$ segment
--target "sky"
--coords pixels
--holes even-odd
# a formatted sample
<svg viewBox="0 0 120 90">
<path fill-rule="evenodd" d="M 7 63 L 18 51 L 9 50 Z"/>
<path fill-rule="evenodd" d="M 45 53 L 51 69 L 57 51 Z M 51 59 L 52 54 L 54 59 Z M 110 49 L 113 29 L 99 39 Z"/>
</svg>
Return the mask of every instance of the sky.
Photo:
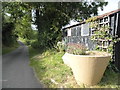
<svg viewBox="0 0 120 90">
<path fill-rule="evenodd" d="M 108 2 L 108 5 L 104 7 L 104 10 L 103 11 L 99 10 L 98 12 L 100 16 L 101 15 L 105 13 L 110 12 L 110 11 L 118 9 L 118 3 L 120 0 L 104 0 Z"/>
<path fill-rule="evenodd" d="M 99 8 L 98 15 L 101 15 L 114 10 L 118 9 L 118 3 L 120 0 L 105 0 L 105 2 L 108 2 L 108 5 L 103 8 L 103 10 L 102 12 Z M 79 23 L 79 22 L 70 21 L 70 24 L 66 25 L 65 27 L 66 27 Z M 120 5 L 119 4 L 119 6 L 120 6 Z"/>
</svg>

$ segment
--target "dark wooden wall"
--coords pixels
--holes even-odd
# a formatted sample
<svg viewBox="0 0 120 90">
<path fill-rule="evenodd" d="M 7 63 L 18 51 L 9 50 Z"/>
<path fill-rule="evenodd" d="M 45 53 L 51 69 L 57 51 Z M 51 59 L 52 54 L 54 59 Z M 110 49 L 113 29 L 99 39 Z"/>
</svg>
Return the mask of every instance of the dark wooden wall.
<svg viewBox="0 0 120 90">
<path fill-rule="evenodd" d="M 72 29 L 71 32 L 72 30 L 71 35 L 72 36 L 67 36 L 67 30 L 64 30 L 63 35 L 63 40 L 66 44 L 69 43 L 82 43 L 87 46 L 90 50 L 93 50 L 95 48 L 96 44 L 95 42 L 91 41 L 90 37 L 91 35 L 91 28 L 88 36 L 81 36 L 81 27 L 79 26 L 78 25 L 77 29 L 75 29 L 76 25 L 75 27 L 70 28 Z M 118 38 L 120 38 L 120 12 L 117 12 L 119 13 L 118 22 L 117 33 L 116 32 L 116 25 L 117 17 L 117 13 L 111 15 L 109 16 L 110 18 L 110 23 L 111 31 L 108 33 L 111 34 L 114 38 L 117 34 L 118 35 Z M 114 44 L 114 49 L 113 47 L 114 51 L 113 54 L 114 52 L 113 59 L 115 63 L 115 65 L 120 72 L 120 41 Z"/>
<path fill-rule="evenodd" d="M 120 71 L 120 41 L 116 43 L 115 46 L 115 64 L 119 71 Z M 117 34 L 119 39 L 120 37 L 120 14 L 119 12 L 119 15 L 118 24 L 116 36 Z"/>
</svg>

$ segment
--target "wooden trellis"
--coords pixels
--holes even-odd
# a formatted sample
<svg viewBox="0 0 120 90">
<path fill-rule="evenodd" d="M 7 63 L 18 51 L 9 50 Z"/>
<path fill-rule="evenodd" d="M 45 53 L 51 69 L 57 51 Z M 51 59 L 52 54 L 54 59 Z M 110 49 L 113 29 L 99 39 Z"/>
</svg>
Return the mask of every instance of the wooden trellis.
<svg viewBox="0 0 120 90">
<path fill-rule="evenodd" d="M 98 48 L 104 51 L 108 51 L 108 48 L 111 43 L 112 45 L 112 39 L 107 40 L 103 38 L 97 38 L 93 39 L 95 40 L 98 46 Z M 110 21 L 111 23 L 110 18 L 110 16 L 106 16 L 102 18 L 97 21 L 98 25 L 99 28 L 107 26 L 110 27 Z M 91 28 L 91 36 L 94 35 L 96 34 L 94 32 L 97 30 L 93 28 Z M 110 34 L 111 34 L 111 29 L 107 30 L 104 31 Z"/>
</svg>

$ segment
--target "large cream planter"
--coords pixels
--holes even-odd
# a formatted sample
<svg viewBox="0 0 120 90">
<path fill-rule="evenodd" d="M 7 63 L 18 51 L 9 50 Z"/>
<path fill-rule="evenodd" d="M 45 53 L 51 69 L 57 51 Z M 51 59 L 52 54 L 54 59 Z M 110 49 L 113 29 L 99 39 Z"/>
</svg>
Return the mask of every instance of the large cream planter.
<svg viewBox="0 0 120 90">
<path fill-rule="evenodd" d="M 104 52 L 104 55 L 75 55 L 67 53 L 66 52 L 62 58 L 65 64 L 66 64 L 71 67 L 72 70 L 75 78 L 78 84 L 81 84 L 82 83 L 90 86 L 95 85 L 100 82 L 101 79 L 103 75 L 108 64 L 111 57 L 111 55 L 107 53 Z M 96 52 L 95 50 L 94 52 Z M 101 53 L 103 53 L 102 51 Z"/>
</svg>

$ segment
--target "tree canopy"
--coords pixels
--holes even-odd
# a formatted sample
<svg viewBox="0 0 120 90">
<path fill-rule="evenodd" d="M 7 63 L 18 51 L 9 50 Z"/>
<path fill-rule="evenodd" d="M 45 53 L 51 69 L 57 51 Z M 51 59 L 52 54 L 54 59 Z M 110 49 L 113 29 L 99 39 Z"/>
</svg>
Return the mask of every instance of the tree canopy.
<svg viewBox="0 0 120 90">
<path fill-rule="evenodd" d="M 52 47 L 57 41 L 61 40 L 62 36 L 61 29 L 62 27 L 69 23 L 69 21 L 75 19 L 73 20 L 81 21 L 90 17 L 98 14 L 97 12 L 99 7 L 100 8 L 102 9 L 104 8 L 102 7 L 107 5 L 107 2 L 100 2 L 97 1 L 93 2 L 28 2 L 3 2 L 3 23 L 7 22 L 12 23 L 15 28 L 11 31 L 15 34 L 20 37 L 29 39 L 33 38 L 32 33 L 33 35 L 33 29 L 32 31 L 31 25 L 32 23 L 36 25 L 37 25 L 38 32 L 38 36 L 36 42 L 32 43 L 38 47 L 43 47 L 43 46 L 47 47 Z M 3 34 L 6 29 L 3 28 Z M 9 16 L 6 14 L 10 14 Z M 34 14 L 33 16 L 31 15 Z M 34 21 L 33 19 L 34 17 Z"/>
</svg>

